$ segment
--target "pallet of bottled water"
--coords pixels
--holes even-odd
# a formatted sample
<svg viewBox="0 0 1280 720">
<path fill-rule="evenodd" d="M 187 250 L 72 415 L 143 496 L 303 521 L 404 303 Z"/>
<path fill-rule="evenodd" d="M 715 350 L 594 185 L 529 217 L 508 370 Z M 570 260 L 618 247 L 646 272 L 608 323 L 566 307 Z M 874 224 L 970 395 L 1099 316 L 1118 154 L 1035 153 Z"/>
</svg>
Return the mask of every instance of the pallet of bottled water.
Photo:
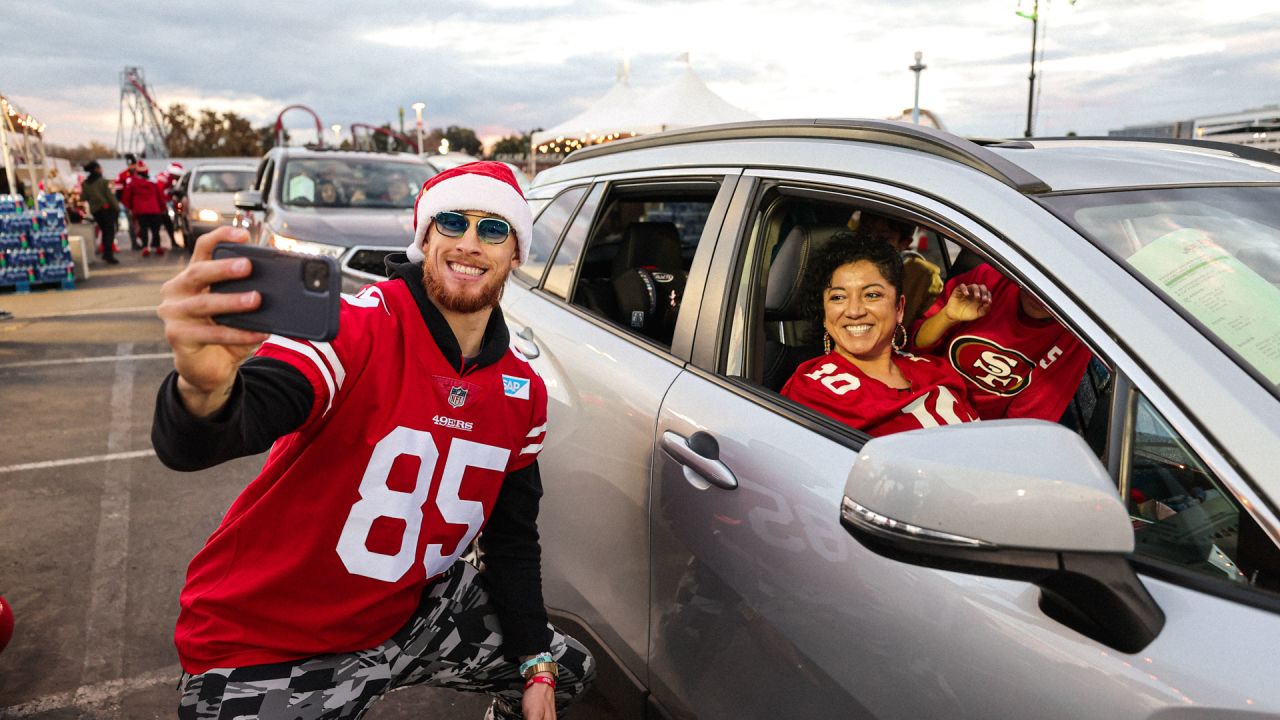
<svg viewBox="0 0 1280 720">
<path fill-rule="evenodd" d="M 29 292 L 34 286 L 70 289 L 74 287 L 74 265 L 68 243 L 65 202 L 63 195 L 56 193 L 39 194 L 34 208 L 26 207 L 21 195 L 0 195 L 0 287 L 12 287 L 18 292 Z"/>
</svg>

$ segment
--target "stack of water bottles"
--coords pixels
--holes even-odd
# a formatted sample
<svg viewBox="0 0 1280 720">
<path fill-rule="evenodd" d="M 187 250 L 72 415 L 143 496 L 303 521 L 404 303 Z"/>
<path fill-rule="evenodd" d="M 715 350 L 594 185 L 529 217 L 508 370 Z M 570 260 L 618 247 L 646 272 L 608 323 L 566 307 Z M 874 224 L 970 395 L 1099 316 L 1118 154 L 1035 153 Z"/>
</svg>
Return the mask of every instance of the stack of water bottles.
<svg viewBox="0 0 1280 720">
<path fill-rule="evenodd" d="M 0 195 L 0 286 L 14 286 L 19 291 L 28 291 L 32 284 L 56 283 L 65 290 L 74 287 L 74 266 L 67 240 L 65 200 L 61 194 L 46 193 L 38 196 L 35 209 L 26 208 L 21 195 Z"/>
</svg>

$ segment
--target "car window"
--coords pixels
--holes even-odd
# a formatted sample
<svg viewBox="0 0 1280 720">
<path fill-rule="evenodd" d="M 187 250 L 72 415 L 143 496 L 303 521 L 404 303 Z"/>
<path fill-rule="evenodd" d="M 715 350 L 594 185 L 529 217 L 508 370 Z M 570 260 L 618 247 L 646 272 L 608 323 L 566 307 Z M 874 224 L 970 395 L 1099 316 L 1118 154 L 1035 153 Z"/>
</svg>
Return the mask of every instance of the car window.
<svg viewBox="0 0 1280 720">
<path fill-rule="evenodd" d="M 248 169 L 234 170 L 203 169 L 198 171 L 195 180 L 194 192 L 232 193 L 250 188 L 254 180 L 254 172 Z"/>
<path fill-rule="evenodd" d="M 596 185 L 582 204 L 572 224 L 568 229 L 556 253 L 554 262 L 548 272 L 544 287 L 549 292 L 563 298 L 568 298 L 584 243 L 604 191 L 604 185 Z"/>
<path fill-rule="evenodd" d="M 560 236 L 586 190 L 586 185 L 567 189 L 554 199 L 537 217 L 534 223 L 527 259 L 514 271 L 535 285 L 541 278 L 542 274 Z"/>
<path fill-rule="evenodd" d="M 1280 591 L 1280 552 L 1230 493 L 1144 396 L 1138 395 L 1133 411 L 1126 463 L 1125 497 L 1135 531 L 1135 555 L 1235 584 Z"/>
<path fill-rule="evenodd" d="M 677 182 L 618 185 L 610 188 L 593 220 L 588 213 L 589 198 L 565 237 L 547 279 L 546 288 L 564 297 L 595 315 L 665 347 L 670 346 L 682 302 L 686 279 L 719 188 L 719 182 L 682 180 Z"/>
<path fill-rule="evenodd" d="M 282 201 L 287 205 L 298 207 L 353 207 L 409 209 L 413 207 L 418 189 L 437 172 L 426 164 L 378 158 L 356 158 L 325 157 L 291 159 L 284 166 L 282 182 Z"/>
<path fill-rule="evenodd" d="M 1188 318 L 1246 369 L 1251 370 L 1275 394 L 1280 395 L 1280 326 L 1274 319 L 1280 314 L 1280 188 L 1182 188 L 1063 196 L 1043 201 L 1097 245 L 1122 261 L 1170 304 Z"/>
</svg>

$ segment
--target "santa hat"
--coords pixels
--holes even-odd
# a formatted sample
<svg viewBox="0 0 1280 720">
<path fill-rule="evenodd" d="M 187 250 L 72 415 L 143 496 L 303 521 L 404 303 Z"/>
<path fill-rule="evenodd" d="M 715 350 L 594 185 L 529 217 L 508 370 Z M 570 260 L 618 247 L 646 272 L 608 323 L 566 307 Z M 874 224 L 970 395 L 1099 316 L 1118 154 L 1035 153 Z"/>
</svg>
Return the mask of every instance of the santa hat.
<svg viewBox="0 0 1280 720">
<path fill-rule="evenodd" d="M 424 184 L 415 202 L 414 228 L 415 232 L 414 242 L 407 249 L 408 259 L 414 263 L 424 260 L 423 246 L 427 230 L 436 214 L 443 211 L 475 210 L 500 216 L 510 224 L 516 236 L 520 262 L 526 261 L 532 232 L 532 213 L 510 168 L 503 163 L 491 161 L 479 161 L 462 165 L 437 174 Z"/>
<path fill-rule="evenodd" d="M 170 164 L 165 171 L 171 175 L 176 176 L 182 174 L 183 170 L 183 166 L 179 163 L 175 161 Z"/>
</svg>

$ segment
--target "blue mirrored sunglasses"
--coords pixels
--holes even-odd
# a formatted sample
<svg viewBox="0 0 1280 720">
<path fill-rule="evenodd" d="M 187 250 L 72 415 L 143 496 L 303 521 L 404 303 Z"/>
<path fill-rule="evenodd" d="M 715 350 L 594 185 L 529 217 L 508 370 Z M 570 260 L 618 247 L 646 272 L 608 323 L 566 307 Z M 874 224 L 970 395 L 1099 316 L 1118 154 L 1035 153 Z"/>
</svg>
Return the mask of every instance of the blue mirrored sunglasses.
<svg viewBox="0 0 1280 720">
<path fill-rule="evenodd" d="M 497 218 L 467 214 L 455 211 L 442 211 L 433 216 L 437 229 L 444 235 L 455 238 L 464 235 L 471 223 L 470 218 L 476 218 L 477 237 L 482 242 L 489 244 L 500 244 L 506 241 L 511 232 L 511 226 L 507 221 Z"/>
</svg>

